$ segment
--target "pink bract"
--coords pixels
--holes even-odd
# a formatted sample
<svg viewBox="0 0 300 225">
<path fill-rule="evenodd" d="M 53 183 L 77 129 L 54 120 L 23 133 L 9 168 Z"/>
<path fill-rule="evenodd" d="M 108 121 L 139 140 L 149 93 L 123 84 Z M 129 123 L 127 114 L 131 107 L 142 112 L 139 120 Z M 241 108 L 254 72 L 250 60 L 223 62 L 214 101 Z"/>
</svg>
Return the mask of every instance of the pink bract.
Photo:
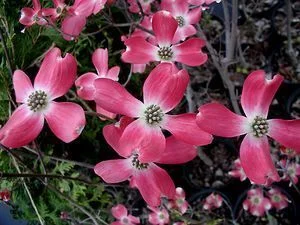
<svg viewBox="0 0 300 225">
<path fill-rule="evenodd" d="M 251 73 L 245 80 L 241 98 L 241 105 L 247 117 L 234 114 L 222 105 L 217 103 L 210 103 L 199 107 L 199 112 L 197 116 L 197 124 L 204 130 L 214 135 L 226 137 L 232 137 L 246 134 L 241 144 L 240 151 L 240 156 L 241 164 L 248 178 L 253 182 L 257 184 L 268 184 L 273 181 L 279 181 L 279 176 L 276 170 L 273 162 L 271 158 L 267 136 L 270 136 L 283 145 L 290 148 L 300 151 L 300 140 L 297 135 L 300 133 L 300 120 L 287 120 L 273 119 L 267 120 L 268 110 L 273 98 L 283 79 L 282 75 L 275 75 L 273 79 L 269 80 L 265 79 L 265 71 L 259 70 Z"/>
<path fill-rule="evenodd" d="M 197 38 L 192 38 L 184 42 L 179 44 L 173 45 L 173 41 L 175 33 L 178 27 L 178 23 L 172 16 L 169 12 L 165 11 L 159 11 L 153 15 L 152 23 L 152 27 L 156 40 L 156 44 L 151 43 L 139 36 L 131 37 L 125 40 L 126 50 L 122 55 L 122 60 L 129 63 L 138 64 L 146 64 L 152 61 L 167 62 L 180 62 L 187 65 L 192 66 L 197 66 L 201 65 L 207 61 L 207 55 L 202 52 L 201 48 L 205 46 L 204 40 Z"/>
<path fill-rule="evenodd" d="M 247 179 L 247 177 L 241 165 L 240 159 L 236 159 L 234 162 L 234 166 L 233 171 L 232 169 L 229 173 L 229 175 L 233 177 L 238 178 L 241 180 L 239 181 L 243 181 Z"/>
<path fill-rule="evenodd" d="M 137 217 L 133 216 L 129 214 L 126 208 L 123 204 L 119 204 L 113 207 L 112 207 L 111 211 L 112 215 L 119 221 L 112 222 L 111 225 L 133 225 L 138 224 L 140 223 L 140 219 Z"/>
<path fill-rule="evenodd" d="M 55 102 L 53 100 L 65 94 L 72 85 L 76 75 L 77 67 L 75 58 L 68 53 L 63 59 L 61 56 L 61 51 L 57 48 L 53 48 L 47 53 L 39 71 L 32 86 L 30 79 L 22 70 L 15 70 L 13 77 L 13 81 L 17 103 L 22 103 L 14 112 L 10 118 L 0 131 L 0 143 L 6 147 L 15 148 L 23 146 L 29 143 L 35 139 L 43 128 L 44 118 L 53 132 L 58 138 L 67 143 L 72 141 L 79 136 L 85 125 L 85 115 L 83 109 L 77 104 L 69 102 Z"/>
<path fill-rule="evenodd" d="M 96 90 L 94 99 L 97 105 L 111 112 L 134 118 L 138 118 L 125 129 L 120 141 L 128 151 L 132 151 L 126 147 L 128 142 L 135 142 L 136 136 L 145 135 L 153 141 L 152 145 L 157 145 L 151 154 L 158 159 L 165 147 L 165 137 L 160 129 L 165 129 L 171 132 L 177 138 L 187 143 L 199 146 L 211 143 L 212 139 L 211 135 L 203 131 L 197 126 L 195 121 L 196 115 L 192 113 L 188 113 L 179 115 L 168 115 L 166 113 L 173 109 L 179 103 L 183 96 L 189 80 L 189 76 L 185 70 L 178 71 L 175 65 L 168 63 L 162 63 L 157 66 L 149 75 L 144 84 L 143 89 L 144 103 L 133 97 L 123 86 L 116 82 L 108 79 L 97 79 L 94 83 Z"/>
</svg>

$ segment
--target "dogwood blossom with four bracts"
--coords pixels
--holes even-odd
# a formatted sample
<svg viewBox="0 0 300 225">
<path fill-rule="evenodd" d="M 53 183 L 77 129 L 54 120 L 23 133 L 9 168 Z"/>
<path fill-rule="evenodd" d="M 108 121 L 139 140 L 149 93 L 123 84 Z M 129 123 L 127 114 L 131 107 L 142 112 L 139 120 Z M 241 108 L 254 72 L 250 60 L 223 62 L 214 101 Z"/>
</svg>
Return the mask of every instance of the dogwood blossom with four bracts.
<svg viewBox="0 0 300 225">
<path fill-rule="evenodd" d="M 279 164 L 282 169 L 283 169 L 283 173 L 282 180 L 289 181 L 290 181 L 290 186 L 293 184 L 297 184 L 299 179 L 298 177 L 300 176 L 300 164 L 299 164 L 296 162 L 288 162 L 287 164 L 287 160 L 283 159 L 284 160 L 280 160 Z"/>
<path fill-rule="evenodd" d="M 199 38 L 192 38 L 187 40 L 182 43 L 173 45 L 173 41 L 175 33 L 178 27 L 178 22 L 172 16 L 169 12 L 165 11 L 159 11 L 153 15 L 152 24 L 152 28 L 155 35 L 156 41 L 156 45 L 147 41 L 142 37 L 137 36 L 128 38 L 124 43 L 126 46 L 126 51 L 122 54 L 121 59 L 125 62 L 136 64 L 146 64 L 152 61 L 167 62 L 180 62 L 187 65 L 192 66 L 197 66 L 201 65 L 207 61 L 207 54 L 202 52 L 201 48 L 205 46 L 205 42 Z"/>
<path fill-rule="evenodd" d="M 243 203 L 243 209 L 250 212 L 252 215 L 257 216 L 262 216 L 264 215 L 266 211 L 270 210 L 272 207 L 272 205 L 269 199 L 265 197 L 264 198 L 263 192 L 261 188 L 253 188 L 255 189 L 250 189 L 247 193 L 247 198 Z"/>
<path fill-rule="evenodd" d="M 160 209 L 161 208 L 156 208 L 149 206 L 147 207 L 153 212 L 149 214 L 149 218 L 148 219 L 149 223 L 153 225 L 160 225 L 169 224 L 170 218 L 168 211 L 164 208 Z"/>
<path fill-rule="evenodd" d="M 176 192 L 174 200 L 170 201 L 169 201 L 167 205 L 168 209 L 170 209 L 174 208 L 180 211 L 181 214 L 184 214 L 187 210 L 189 205 L 187 201 L 185 199 L 185 194 L 184 190 L 180 187 L 177 187 L 176 190 Z"/>
<path fill-rule="evenodd" d="M 47 24 L 47 21 L 43 18 L 41 5 L 39 0 L 32 0 L 33 2 L 33 8 L 26 7 L 21 9 L 21 16 L 19 22 L 24 25 L 28 27 L 34 25 L 32 24 L 45 25 Z"/>
<path fill-rule="evenodd" d="M 116 82 L 108 79 L 97 79 L 94 83 L 96 91 L 94 99 L 97 105 L 105 109 L 114 113 L 129 116 L 127 117 L 138 118 L 126 128 L 120 140 L 123 145 L 124 151 L 131 151 L 130 147 L 126 147 L 126 143 L 135 142 L 137 136 L 145 135 L 153 141 L 151 145 L 156 146 L 153 151 L 148 153 L 158 158 L 165 147 L 165 138 L 161 129 L 165 129 L 171 132 L 177 138 L 190 144 L 199 146 L 211 143 L 212 139 L 211 135 L 201 130 L 195 123 L 196 114 L 192 113 L 188 113 L 179 115 L 168 115 L 166 113 L 173 109 L 179 103 L 183 96 L 189 81 L 188 73 L 184 70 L 179 71 L 174 64 L 168 63 L 162 63 L 152 70 L 145 82 L 143 88 L 143 93 L 144 103 L 133 97 L 123 86 Z"/>
<path fill-rule="evenodd" d="M 192 145 L 187 144 L 176 139 L 172 136 L 167 138 L 166 143 L 166 147 L 158 160 L 151 152 L 155 150 L 154 142 L 142 133 L 136 136 L 135 140 L 129 140 L 126 144 L 125 148 L 119 140 L 127 126 L 132 124 L 131 119 L 127 117 L 123 117 L 120 122 L 115 125 L 108 125 L 104 127 L 103 132 L 105 138 L 109 145 L 121 156 L 126 159 L 119 159 L 104 161 L 97 164 L 94 169 L 95 173 L 101 177 L 106 183 L 117 183 L 128 180 L 130 181 L 130 186 L 137 188 L 148 205 L 152 206 L 156 206 L 160 204 L 160 199 L 163 195 L 170 199 L 173 199 L 175 195 L 175 186 L 172 180 L 166 171 L 157 166 L 155 163 L 170 164 L 179 164 L 187 162 L 196 157 L 196 148 Z M 129 147 L 130 151 L 127 150 Z"/>
<path fill-rule="evenodd" d="M 222 196 L 216 193 L 212 193 L 207 197 L 205 198 L 203 206 L 203 209 L 208 210 L 212 210 L 218 208 L 220 208 L 221 207 L 223 203 L 223 199 Z"/>
<path fill-rule="evenodd" d="M 112 206 L 111 212 L 112 214 L 118 221 L 113 222 L 109 225 L 135 225 L 140 223 L 140 219 L 137 217 L 133 216 L 129 214 L 126 208 L 123 204 L 119 204 L 113 207 Z"/>
<path fill-rule="evenodd" d="M 280 210 L 287 207 L 289 202 L 288 198 L 278 189 L 276 188 L 271 188 L 267 193 L 268 196 L 273 207 L 277 209 L 275 210 Z"/>
<path fill-rule="evenodd" d="M 118 77 L 120 69 L 120 67 L 119 66 L 115 66 L 109 69 L 108 68 L 108 53 L 107 49 L 103 49 L 99 48 L 93 53 L 92 57 L 92 61 L 97 71 L 97 74 L 92 72 L 89 72 L 82 75 L 75 81 L 75 84 L 77 88 L 77 93 L 80 98 L 87 100 L 93 100 L 94 98 L 95 87 L 94 86 L 94 81 L 97 79 L 105 78 L 110 79 L 116 81 L 118 81 Z M 108 111 L 99 106 L 97 106 L 97 112 L 101 114 L 110 118 L 114 118 L 115 114 Z"/>
<path fill-rule="evenodd" d="M 34 86 L 32 86 L 30 79 L 22 70 L 16 70 L 13 75 L 13 81 L 17 103 L 22 103 L 13 113 L 6 124 L 0 130 L 0 143 L 6 147 L 15 148 L 26 145 L 35 139 L 41 131 L 43 127 L 45 118 L 53 133 L 60 139 L 65 142 L 71 142 L 79 136 L 85 125 L 85 115 L 83 109 L 77 104 L 69 102 L 55 102 L 53 100 L 65 94 L 73 84 L 75 79 L 77 68 L 76 60 L 72 55 L 68 54 L 62 59 L 61 52 L 58 48 L 53 48 L 47 53 L 39 71 L 34 81 Z"/>
<path fill-rule="evenodd" d="M 199 112 L 197 116 L 197 124 L 204 130 L 214 135 L 226 137 L 232 137 L 246 134 L 241 144 L 240 151 L 240 156 L 241 164 L 248 178 L 253 182 L 257 184 L 266 184 L 272 181 L 279 181 L 280 179 L 270 155 L 268 140 L 267 135 L 273 138 L 284 146 L 295 149 L 296 151 L 300 151 L 300 140 L 298 136 L 300 132 L 300 120 L 289 120 L 273 119 L 267 120 L 268 110 L 273 98 L 283 79 L 282 75 L 277 75 L 271 80 L 266 79 L 265 72 L 260 70 L 251 73 L 247 78 L 244 83 L 241 99 L 241 103 L 245 113 L 246 117 L 234 114 L 222 105 L 218 103 L 210 103 L 199 107 Z"/>
<path fill-rule="evenodd" d="M 162 9 L 167 11 L 171 13 L 171 14 L 176 20 L 178 24 L 178 27 L 174 35 L 173 41 L 171 42 L 176 43 L 177 43 L 186 39 L 186 38 L 196 34 L 197 31 L 193 24 L 198 24 L 202 13 L 201 7 L 198 7 L 190 10 L 189 5 L 186 0 L 164 0 L 161 4 Z"/>
</svg>

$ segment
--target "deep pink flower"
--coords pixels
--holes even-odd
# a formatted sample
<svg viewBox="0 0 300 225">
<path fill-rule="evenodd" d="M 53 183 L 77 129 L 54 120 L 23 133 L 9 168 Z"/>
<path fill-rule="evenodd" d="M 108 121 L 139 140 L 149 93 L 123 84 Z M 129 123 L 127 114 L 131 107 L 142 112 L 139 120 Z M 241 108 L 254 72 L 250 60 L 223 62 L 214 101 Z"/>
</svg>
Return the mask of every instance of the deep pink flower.
<svg viewBox="0 0 300 225">
<path fill-rule="evenodd" d="M 125 129 L 120 141 L 126 150 L 125 151 L 131 152 L 130 148 L 126 147 L 126 143 L 135 142 L 137 136 L 146 136 L 153 141 L 152 145 L 157 147 L 153 151 L 148 153 L 147 156 L 153 159 L 157 159 L 165 147 L 165 137 L 160 129 L 165 129 L 171 132 L 177 138 L 190 144 L 199 146 L 211 143 L 212 139 L 211 135 L 203 131 L 197 126 L 195 120 L 197 116 L 193 113 L 189 113 L 178 115 L 169 115 L 165 113 L 170 111 L 179 103 L 183 96 L 189 80 L 189 76 L 185 70 L 178 71 L 175 65 L 168 63 L 162 63 L 157 66 L 149 75 L 144 84 L 143 91 L 144 103 L 133 97 L 123 86 L 116 82 L 108 79 L 97 79 L 94 83 L 96 90 L 94 99 L 97 104 L 107 110 L 114 113 L 129 116 L 127 117 L 138 118 Z"/>
<path fill-rule="evenodd" d="M 189 205 L 187 201 L 185 199 L 185 194 L 184 190 L 180 187 L 177 187 L 176 190 L 175 198 L 174 200 L 169 202 L 167 206 L 168 206 L 169 209 L 174 208 L 178 210 L 183 214 L 187 211 Z"/>
<path fill-rule="evenodd" d="M 234 170 L 230 171 L 229 174 L 229 175 L 233 177 L 238 178 L 241 180 L 239 181 L 243 181 L 247 179 L 247 177 L 241 165 L 240 159 L 236 159 L 234 162 Z"/>
<path fill-rule="evenodd" d="M 93 100 L 94 98 L 95 87 L 94 86 L 94 82 L 96 79 L 103 78 L 112 79 L 110 80 L 118 81 L 118 77 L 120 69 L 119 66 L 115 66 L 109 69 L 108 68 L 108 53 L 107 49 L 102 49 L 100 48 L 96 50 L 95 51 L 92 56 L 92 61 L 97 71 L 97 74 L 93 73 L 94 72 L 89 72 L 82 75 L 75 81 L 75 84 L 77 88 L 77 93 L 80 98 L 87 100 Z M 116 116 L 115 114 L 108 111 L 99 106 L 97 106 L 97 112 L 101 114 L 110 118 L 114 118 Z"/>
<path fill-rule="evenodd" d="M 208 210 L 212 210 L 218 208 L 220 208 L 222 206 L 223 202 L 223 197 L 218 194 L 212 193 L 207 197 L 206 197 L 203 205 L 203 209 Z"/>
<path fill-rule="evenodd" d="M 275 188 L 271 188 L 267 193 L 268 196 L 273 207 L 277 209 L 275 210 L 280 210 L 287 207 L 288 205 L 289 200 L 288 199 L 279 189 Z"/>
<path fill-rule="evenodd" d="M 126 51 L 122 55 L 122 60 L 129 63 L 138 64 L 144 64 L 148 63 L 152 61 L 167 62 L 180 62 L 187 65 L 192 66 L 197 66 L 201 65 L 207 61 L 207 55 L 202 52 L 201 48 L 205 46 L 204 40 L 197 38 L 192 38 L 184 42 L 179 44 L 173 45 L 173 41 L 175 33 L 178 27 L 178 22 L 172 16 L 169 12 L 165 11 L 159 11 L 153 15 L 152 24 L 152 28 L 155 35 L 157 46 L 149 42 L 142 37 L 138 36 L 128 38 L 125 42 L 126 47 Z"/>
<path fill-rule="evenodd" d="M 47 23 L 47 21 L 43 18 L 42 13 L 41 5 L 39 0 L 33 0 L 33 8 L 27 8 L 29 7 L 22 8 L 21 12 L 21 16 L 19 22 L 24 25 L 28 27 L 29 26 L 31 26 L 36 23 L 40 25 L 46 25 Z"/>
<path fill-rule="evenodd" d="M 252 215 L 257 216 L 263 216 L 265 212 L 271 209 L 272 207 L 272 205 L 269 199 L 264 197 L 263 192 L 261 188 L 257 188 L 253 189 L 250 189 L 247 193 L 247 198 L 248 199 L 244 200 L 243 205 L 244 210 L 249 211 Z"/>
<path fill-rule="evenodd" d="M 198 7 L 190 10 L 188 2 L 185 0 L 164 0 L 161 4 L 162 9 L 167 11 L 171 13 L 172 16 L 176 19 L 178 23 L 178 27 L 175 33 L 172 43 L 177 43 L 182 40 L 182 41 L 186 39 L 186 38 L 196 34 L 197 31 L 193 25 L 194 24 L 198 24 L 202 13 L 201 7 Z"/>
<path fill-rule="evenodd" d="M 268 81 L 265 77 L 265 71 L 259 70 L 251 73 L 245 80 L 241 98 L 241 104 L 247 117 L 234 114 L 222 105 L 217 103 L 212 103 L 204 105 L 199 108 L 199 112 L 197 116 L 197 122 L 200 128 L 214 135 L 226 137 L 232 137 L 247 134 L 241 143 L 240 152 L 240 156 L 241 164 L 248 178 L 253 182 L 259 184 L 266 184 L 272 181 L 279 181 L 279 177 L 271 158 L 267 136 L 270 136 L 283 145 L 290 148 L 300 151 L 300 140 L 298 136 L 300 132 L 300 120 L 289 120 L 273 119 L 267 120 L 268 110 L 273 98 L 283 79 L 282 75 L 277 75 L 272 79 Z"/>
<path fill-rule="evenodd" d="M 75 79 L 77 67 L 75 58 L 68 53 L 63 59 L 61 56 L 61 51 L 57 48 L 53 48 L 47 53 L 39 71 L 35 79 L 33 87 L 28 76 L 23 71 L 19 70 L 15 71 L 13 77 L 13 81 L 17 103 L 22 103 L 14 112 L 6 124 L 0 130 L 0 143 L 6 147 L 17 148 L 25 145 L 34 140 L 42 130 L 44 123 L 45 118 L 50 128 L 57 137 L 63 141 L 68 143 L 77 138 L 80 134 L 85 125 L 85 115 L 83 109 L 77 104 L 69 102 L 55 102 L 53 100 L 65 94 L 72 85 Z"/>
<path fill-rule="evenodd" d="M 153 212 L 149 214 L 149 216 L 148 220 L 150 224 L 155 225 L 160 225 L 169 224 L 169 215 L 168 211 L 164 208 L 160 209 L 159 208 L 149 207 L 148 205 L 148 208 Z"/>
<path fill-rule="evenodd" d="M 108 125 L 104 127 L 103 132 L 105 138 L 109 145 L 121 156 L 126 159 L 120 159 L 104 161 L 97 164 L 94 169 L 96 174 L 100 176 L 106 183 L 118 183 L 123 181 L 130 180 L 130 185 L 137 188 L 148 205 L 155 206 L 160 205 L 160 197 L 163 196 L 173 199 L 175 194 L 175 187 L 172 180 L 166 171 L 157 166 L 154 162 L 166 164 L 178 164 L 187 162 L 193 159 L 197 154 L 194 146 L 178 141 L 172 136 L 166 139 L 166 148 L 158 160 L 150 160 L 141 162 L 141 158 L 146 159 L 145 155 L 152 155 L 152 153 L 155 149 L 155 145 L 153 145 L 153 140 L 142 133 L 127 142 L 125 146 L 119 140 L 127 126 L 133 123 L 131 119 L 127 117 L 123 117 L 120 122 L 115 125 Z"/>
<path fill-rule="evenodd" d="M 127 210 L 125 206 L 121 204 L 115 205 L 117 206 L 112 207 L 111 212 L 113 216 L 117 219 L 118 219 L 118 221 L 112 222 L 111 225 L 133 225 L 138 224 L 140 223 L 140 219 L 137 217 L 130 215 Z"/>
</svg>

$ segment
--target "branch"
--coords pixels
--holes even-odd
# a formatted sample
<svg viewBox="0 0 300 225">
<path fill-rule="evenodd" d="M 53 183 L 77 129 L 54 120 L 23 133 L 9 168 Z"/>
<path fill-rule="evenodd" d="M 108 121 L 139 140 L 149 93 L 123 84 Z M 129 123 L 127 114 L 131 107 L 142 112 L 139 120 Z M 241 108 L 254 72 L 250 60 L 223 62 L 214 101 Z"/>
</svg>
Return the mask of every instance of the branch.
<svg viewBox="0 0 300 225">
<path fill-rule="evenodd" d="M 0 37 L 1 41 L 4 51 L 5 56 L 7 61 L 8 68 L 11 75 L 12 77 L 13 73 L 13 68 L 12 63 L 9 56 L 8 51 L 4 38 L 2 31 L 2 29 L 0 26 Z"/>
</svg>

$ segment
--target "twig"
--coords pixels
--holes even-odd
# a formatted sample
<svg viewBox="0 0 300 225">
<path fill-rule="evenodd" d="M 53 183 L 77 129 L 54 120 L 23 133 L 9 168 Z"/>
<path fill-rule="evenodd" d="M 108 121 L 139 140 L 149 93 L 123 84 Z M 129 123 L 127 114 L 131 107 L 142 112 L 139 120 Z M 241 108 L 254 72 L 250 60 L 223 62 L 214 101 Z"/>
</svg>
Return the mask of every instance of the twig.
<svg viewBox="0 0 300 225">
<path fill-rule="evenodd" d="M 13 73 L 13 68 L 12 63 L 10 59 L 7 47 L 5 41 L 2 31 L 2 29 L 0 26 L 0 37 L 2 45 L 3 46 L 4 52 L 6 59 L 9 71 L 12 77 Z"/>
<path fill-rule="evenodd" d="M 197 31 L 198 29 L 197 35 L 202 38 L 206 42 L 206 46 L 209 52 L 212 59 L 214 65 L 218 71 L 221 77 L 223 82 L 227 88 L 229 92 L 229 96 L 231 101 L 232 106 L 235 112 L 236 113 L 241 115 L 241 112 L 238 104 L 234 85 L 231 81 L 228 76 L 227 66 L 223 65 L 225 64 L 220 64 L 220 60 L 215 56 L 217 55 L 215 51 L 215 50 L 207 39 L 206 36 L 198 24 L 197 27 Z"/>
<path fill-rule="evenodd" d="M 126 86 L 129 82 L 131 80 L 133 68 L 133 66 L 131 63 L 130 71 L 128 77 L 126 81 L 123 85 L 125 88 Z"/>
<path fill-rule="evenodd" d="M 38 210 L 34 202 L 28 187 L 25 181 L 24 180 L 23 178 L 22 180 L 23 184 L 28 196 L 33 207 L 36 213 L 41 225 L 45 225 L 44 224 L 43 218 L 40 215 Z M 13 163 L 17 170 L 20 175 L 21 173 L 21 172 L 17 162 L 15 159 L 14 155 L 12 158 L 13 159 Z"/>
</svg>

